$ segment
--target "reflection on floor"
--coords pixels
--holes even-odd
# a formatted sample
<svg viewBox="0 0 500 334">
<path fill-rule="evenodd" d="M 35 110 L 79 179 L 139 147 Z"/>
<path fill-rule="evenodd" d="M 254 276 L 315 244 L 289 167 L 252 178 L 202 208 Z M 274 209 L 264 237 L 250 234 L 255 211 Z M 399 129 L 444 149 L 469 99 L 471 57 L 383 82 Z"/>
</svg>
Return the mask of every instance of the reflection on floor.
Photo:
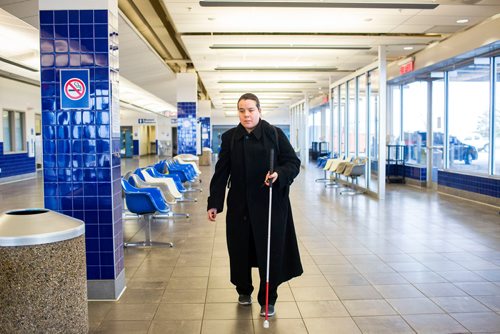
<svg viewBox="0 0 500 334">
<path fill-rule="evenodd" d="M 220 215 L 214 224 L 206 220 L 206 200 L 212 167 L 202 167 L 204 192 L 198 194 L 199 202 L 178 205 L 178 210 L 191 213 L 190 220 L 164 221 L 154 224 L 153 240 L 175 242 L 173 249 L 125 249 L 127 289 L 118 302 L 89 302 L 91 333 L 288 333 L 475 333 L 500 331 L 500 221 L 497 209 L 401 185 L 389 185 L 386 201 L 378 201 L 366 195 L 340 196 L 338 190 L 325 188 L 313 180 L 323 175 L 313 166 L 303 171 L 292 187 L 292 204 L 305 272 L 303 276 L 280 286 L 276 317 L 271 320 L 270 329 L 263 329 L 258 306 L 242 307 L 237 304 L 237 295 L 228 278 L 228 258 L 226 249 L 224 215 Z M 43 205 L 41 180 L 0 185 L 0 209 Z M 134 241 L 144 236 L 136 222 L 128 220 L 124 224 L 126 238 Z M 153 162 L 155 158 L 123 160 L 122 173 Z"/>
</svg>

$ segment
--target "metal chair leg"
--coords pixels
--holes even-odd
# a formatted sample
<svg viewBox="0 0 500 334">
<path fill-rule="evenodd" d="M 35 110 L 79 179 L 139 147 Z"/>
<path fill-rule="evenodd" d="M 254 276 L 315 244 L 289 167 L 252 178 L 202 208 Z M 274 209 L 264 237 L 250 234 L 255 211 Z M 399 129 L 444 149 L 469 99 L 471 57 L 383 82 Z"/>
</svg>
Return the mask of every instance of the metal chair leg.
<svg viewBox="0 0 500 334">
<path fill-rule="evenodd" d="M 154 215 L 150 214 L 146 214 L 148 215 L 143 215 L 143 219 L 146 223 L 144 227 L 145 233 L 145 239 L 144 241 L 134 242 L 124 242 L 124 247 L 169 247 L 171 248 L 175 245 L 171 242 L 162 242 L 152 241 L 151 238 L 151 221 Z"/>
<path fill-rule="evenodd" d="M 153 218 L 156 219 L 174 219 L 178 217 L 179 218 L 189 218 L 189 213 L 178 213 L 170 211 L 171 212 L 169 212 L 165 214 L 157 214 L 153 215 Z"/>
</svg>

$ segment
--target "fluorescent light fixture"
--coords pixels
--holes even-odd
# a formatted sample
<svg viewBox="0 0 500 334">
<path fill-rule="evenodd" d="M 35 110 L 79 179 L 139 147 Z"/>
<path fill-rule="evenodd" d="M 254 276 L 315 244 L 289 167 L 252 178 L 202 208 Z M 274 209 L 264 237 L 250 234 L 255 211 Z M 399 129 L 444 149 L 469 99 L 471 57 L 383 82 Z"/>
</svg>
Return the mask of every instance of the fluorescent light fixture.
<svg viewBox="0 0 500 334">
<path fill-rule="evenodd" d="M 444 72 L 431 72 L 430 75 L 431 78 L 444 78 Z"/>
<path fill-rule="evenodd" d="M 199 2 L 201 7 L 263 7 L 314 8 L 352 8 L 361 9 L 365 8 L 372 9 L 434 9 L 440 5 L 429 1 L 392 1 L 388 0 L 382 1 L 346 1 L 342 2 L 338 1 L 267 1 L 263 0 L 259 1 L 240 1 L 228 0 L 224 1 L 218 0 L 203 0 Z"/>
<path fill-rule="evenodd" d="M 279 93 L 292 95 L 295 94 L 303 94 L 303 92 L 302 91 L 286 90 L 277 90 L 269 89 L 265 89 L 263 90 L 252 90 L 252 92 L 257 93 Z M 236 93 L 243 94 L 245 93 L 240 90 L 223 90 L 219 92 L 222 93 Z"/>
<path fill-rule="evenodd" d="M 211 49 L 262 49 L 269 50 L 267 49 L 286 50 L 295 50 L 293 49 L 301 50 L 305 50 L 309 49 L 314 50 L 370 50 L 372 47 L 364 46 L 345 46 L 323 45 L 301 45 L 279 44 L 215 44 L 208 47 Z"/>
<path fill-rule="evenodd" d="M 39 69 L 24 65 L 20 63 L 12 61 L 8 59 L 1 57 L 0 58 L 0 62 L 3 62 L 20 68 L 33 72 L 39 72 Z"/>
<path fill-rule="evenodd" d="M 477 65 L 489 65 L 490 63 L 490 58 L 486 57 L 475 57 L 474 60 L 474 64 Z"/>
<path fill-rule="evenodd" d="M 464 24 L 469 22 L 469 19 L 465 18 L 461 19 L 456 20 L 456 23 L 460 24 Z"/>
<path fill-rule="evenodd" d="M 316 84 L 317 82 L 313 80 L 295 80 L 297 81 L 291 80 L 271 80 L 267 81 L 257 80 L 221 80 L 223 81 L 218 81 L 219 84 Z"/>
<path fill-rule="evenodd" d="M 215 70 L 218 71 L 240 71 L 261 72 L 351 72 L 353 71 L 339 70 L 335 67 L 216 67 Z"/>
<path fill-rule="evenodd" d="M 412 50 L 415 48 L 412 46 L 407 46 L 402 49 L 406 50 Z"/>
</svg>

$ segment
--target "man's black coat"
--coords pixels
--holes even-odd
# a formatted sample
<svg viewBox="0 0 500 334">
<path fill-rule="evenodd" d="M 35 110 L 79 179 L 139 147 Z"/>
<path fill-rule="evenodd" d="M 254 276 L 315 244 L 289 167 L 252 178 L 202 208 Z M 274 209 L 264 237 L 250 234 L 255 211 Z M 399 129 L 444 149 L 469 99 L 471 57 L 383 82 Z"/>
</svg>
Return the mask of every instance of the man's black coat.
<svg viewBox="0 0 500 334">
<path fill-rule="evenodd" d="M 219 157 L 210 186 L 210 195 L 208 199 L 208 209 L 216 208 L 218 213 L 223 211 L 226 186 L 229 178 L 229 189 L 227 201 L 226 232 L 230 260 L 231 282 L 238 286 L 248 280 L 246 268 L 250 265 L 259 268 L 261 280 L 265 281 L 267 252 L 267 236 L 269 196 L 269 188 L 263 184 L 270 165 L 270 148 L 275 149 L 274 160 L 275 170 L 278 174 L 278 180 L 273 184 L 270 274 L 270 285 L 275 286 L 294 277 L 301 275 L 303 271 L 296 238 L 289 198 L 289 188 L 300 169 L 300 162 L 286 136 L 280 129 L 276 127 L 278 143 L 276 143 L 276 132 L 270 124 L 261 119 L 255 129 L 249 135 L 241 124 L 223 134 Z M 250 230 L 252 231 L 255 244 L 256 259 L 248 259 Z"/>
</svg>

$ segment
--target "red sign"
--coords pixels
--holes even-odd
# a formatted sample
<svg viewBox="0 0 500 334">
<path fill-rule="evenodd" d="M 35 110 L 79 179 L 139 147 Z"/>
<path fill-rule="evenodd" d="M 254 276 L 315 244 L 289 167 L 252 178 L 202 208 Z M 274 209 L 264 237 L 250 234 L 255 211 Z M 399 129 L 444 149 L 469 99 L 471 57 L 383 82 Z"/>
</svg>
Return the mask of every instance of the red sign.
<svg viewBox="0 0 500 334">
<path fill-rule="evenodd" d="M 414 61 L 412 60 L 400 66 L 400 68 L 399 73 L 402 74 L 408 73 L 413 71 L 414 69 Z"/>
<path fill-rule="evenodd" d="M 85 95 L 86 87 L 83 81 L 78 78 L 72 78 L 66 82 L 64 86 L 64 92 L 67 98 L 74 101 L 76 100 L 80 100 Z"/>
</svg>

